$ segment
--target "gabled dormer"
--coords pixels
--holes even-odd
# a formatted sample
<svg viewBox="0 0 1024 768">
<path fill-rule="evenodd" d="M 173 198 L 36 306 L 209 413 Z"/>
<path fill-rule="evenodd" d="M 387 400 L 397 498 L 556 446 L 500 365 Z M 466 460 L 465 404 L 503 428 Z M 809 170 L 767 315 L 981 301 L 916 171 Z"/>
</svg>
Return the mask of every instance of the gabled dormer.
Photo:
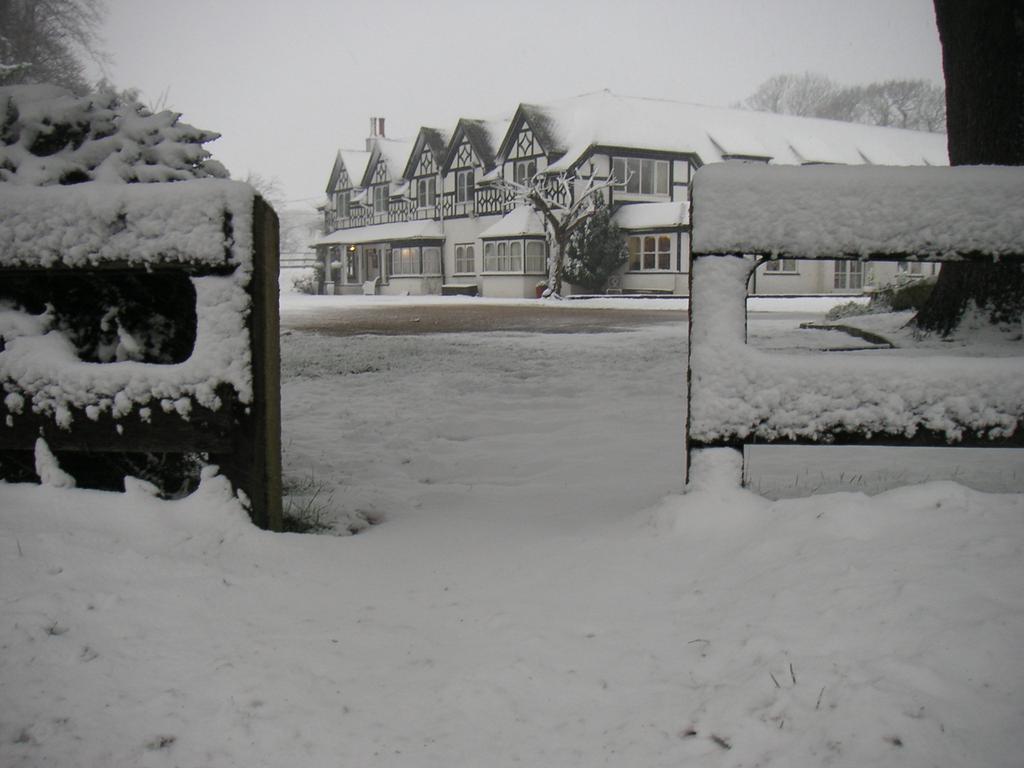
<svg viewBox="0 0 1024 768">
<path fill-rule="evenodd" d="M 464 118 L 459 120 L 446 147 L 445 161 L 441 168 L 444 179 L 444 213 L 446 217 L 473 215 L 484 215 L 502 212 L 502 204 L 497 194 L 489 192 L 480 197 L 483 190 L 477 189 L 484 177 L 495 170 L 495 149 L 500 138 L 506 131 L 508 123 L 504 120 L 488 121 Z"/>
<path fill-rule="evenodd" d="M 325 211 L 325 230 L 330 231 L 352 225 L 354 193 L 364 172 L 370 153 L 356 150 L 338 150 L 326 189 L 328 201 Z"/>
<path fill-rule="evenodd" d="M 406 186 L 403 174 L 412 145 L 410 142 L 392 140 L 381 137 L 377 137 L 372 140 L 372 146 L 366 167 L 359 185 L 367 190 L 367 203 L 370 207 L 374 223 L 380 223 L 387 220 L 393 197 L 400 198 Z"/>
<path fill-rule="evenodd" d="M 498 161 L 504 165 L 504 178 L 517 183 L 524 183 L 546 168 L 548 164 L 562 156 L 566 150 L 557 139 L 555 116 L 543 108 L 535 105 L 520 104 L 498 150 Z"/>
<path fill-rule="evenodd" d="M 446 133 L 439 129 L 421 127 L 408 159 L 403 175 L 409 184 L 408 193 L 413 202 L 416 218 L 432 217 L 437 203 L 438 189 L 440 171 L 445 162 L 448 143 Z"/>
</svg>

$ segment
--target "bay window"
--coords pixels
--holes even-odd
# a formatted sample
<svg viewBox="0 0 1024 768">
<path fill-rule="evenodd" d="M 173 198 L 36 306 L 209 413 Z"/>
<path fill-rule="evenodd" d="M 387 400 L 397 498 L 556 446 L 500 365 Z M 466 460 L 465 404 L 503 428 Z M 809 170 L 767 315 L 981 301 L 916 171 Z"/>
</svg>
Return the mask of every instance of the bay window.
<svg viewBox="0 0 1024 768">
<path fill-rule="evenodd" d="M 441 275 L 441 249 L 436 246 L 406 246 L 404 247 L 392 247 L 390 251 L 390 265 L 389 274 L 396 277 L 414 275 Z"/>
<path fill-rule="evenodd" d="M 545 244 L 542 240 L 532 239 L 515 239 L 509 240 L 488 241 L 484 243 L 483 272 L 500 272 L 518 274 L 544 274 L 546 266 Z"/>
<path fill-rule="evenodd" d="M 546 262 L 545 243 L 537 240 L 528 240 L 526 243 L 526 252 L 525 271 L 528 273 L 542 273 L 546 272 Z"/>
<path fill-rule="evenodd" d="M 672 271 L 672 261 L 673 253 L 672 242 L 673 238 L 669 235 L 644 235 L 627 237 L 627 245 L 629 256 L 629 271 Z"/>
</svg>

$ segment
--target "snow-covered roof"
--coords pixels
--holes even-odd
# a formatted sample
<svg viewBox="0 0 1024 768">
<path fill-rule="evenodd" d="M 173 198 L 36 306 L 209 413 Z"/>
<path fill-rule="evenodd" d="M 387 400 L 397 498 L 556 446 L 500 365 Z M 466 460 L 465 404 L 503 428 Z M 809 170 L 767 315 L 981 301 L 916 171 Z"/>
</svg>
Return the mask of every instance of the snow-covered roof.
<svg viewBox="0 0 1024 768">
<path fill-rule="evenodd" d="M 509 128 L 510 121 L 505 118 L 487 120 L 462 118 L 458 123 L 449 141 L 446 161 L 443 167 L 446 172 L 455 156 L 456 142 L 461 143 L 461 136 L 466 136 L 475 154 L 483 166 L 485 173 L 495 168 L 495 157 L 497 150 Z"/>
<path fill-rule="evenodd" d="M 403 175 L 405 167 L 414 145 L 414 141 L 379 138 L 375 140 L 376 149 L 384 160 L 386 164 L 390 178 L 394 180 L 400 179 Z"/>
<path fill-rule="evenodd" d="M 452 130 L 427 127 L 421 127 L 411 150 L 406 160 L 403 176 L 409 177 L 414 174 L 416 164 L 425 147 L 430 148 L 438 168 L 443 166 L 447 156 L 448 146 L 453 134 Z"/>
<path fill-rule="evenodd" d="M 712 107 L 665 100 L 619 96 L 605 90 L 540 106 L 531 105 L 523 113 L 536 131 L 543 131 L 547 151 L 557 160 L 549 167 L 556 171 L 573 167 L 594 146 L 636 148 L 698 155 L 702 163 L 712 163 L 735 156 L 768 158 L 776 164 L 822 163 L 908 165 L 948 165 L 946 135 L 729 108 Z"/>
<path fill-rule="evenodd" d="M 371 153 L 360 150 L 351 150 L 341 149 L 340 155 L 344 164 L 345 168 L 354 184 L 361 178 L 365 172 Z"/>
<path fill-rule="evenodd" d="M 321 245 L 356 244 L 415 240 L 419 239 L 428 240 L 444 239 L 444 235 L 440 222 L 432 220 L 410 221 L 366 226 L 335 231 L 310 243 L 311 246 Z"/>
<path fill-rule="evenodd" d="M 530 236 L 544 236 L 545 232 L 543 222 L 539 214 L 528 206 L 517 206 L 498 221 L 479 235 L 480 239 L 491 239 L 505 237 Z"/>
<path fill-rule="evenodd" d="M 612 217 L 613 221 L 622 229 L 631 230 L 670 228 L 676 228 L 688 224 L 688 205 L 684 202 L 667 202 L 659 203 L 627 204 L 618 209 Z"/>
<path fill-rule="evenodd" d="M 371 153 L 359 150 L 342 149 L 337 152 L 335 161 L 325 190 L 329 196 L 335 191 L 342 170 L 347 172 L 350 183 L 358 188 L 365 173 Z"/>
<path fill-rule="evenodd" d="M 703 253 L 768 253 L 805 258 L 861 257 L 906 254 L 952 260 L 973 253 L 999 257 L 1024 254 L 1024 168 L 1010 167 L 897 168 L 824 166 L 789 168 L 753 164 L 723 163 L 701 168 L 693 179 L 693 251 Z"/>
</svg>

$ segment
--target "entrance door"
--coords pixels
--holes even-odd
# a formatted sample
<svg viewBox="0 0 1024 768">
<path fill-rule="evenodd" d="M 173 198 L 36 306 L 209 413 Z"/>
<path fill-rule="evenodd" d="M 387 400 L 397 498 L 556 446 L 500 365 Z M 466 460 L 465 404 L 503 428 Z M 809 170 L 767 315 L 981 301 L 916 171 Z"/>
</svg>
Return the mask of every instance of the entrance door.
<svg viewBox="0 0 1024 768">
<path fill-rule="evenodd" d="M 364 249 L 366 264 L 366 275 L 365 280 L 370 281 L 381 276 L 380 264 L 381 254 L 381 249 L 373 247 Z"/>
</svg>

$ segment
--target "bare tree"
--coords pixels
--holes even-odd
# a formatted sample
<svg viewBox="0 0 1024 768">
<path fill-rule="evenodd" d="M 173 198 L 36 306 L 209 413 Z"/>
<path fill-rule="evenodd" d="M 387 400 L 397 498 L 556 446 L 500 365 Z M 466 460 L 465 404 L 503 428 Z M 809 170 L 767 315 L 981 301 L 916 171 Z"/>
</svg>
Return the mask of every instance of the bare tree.
<svg viewBox="0 0 1024 768">
<path fill-rule="evenodd" d="M 754 110 L 920 130 L 942 131 L 945 124 L 945 94 L 942 88 L 923 80 L 891 80 L 865 85 L 841 86 L 818 73 L 776 75 L 765 81 L 741 106 Z"/>
<path fill-rule="evenodd" d="M 821 116 L 819 112 L 834 96 L 839 87 L 825 76 L 815 73 L 807 72 L 799 75 L 789 74 L 776 75 L 767 80 L 747 99 L 742 103 L 745 107 L 756 110 L 810 117 Z"/>
<path fill-rule="evenodd" d="M 102 64 L 107 59 L 100 46 L 99 31 L 105 12 L 103 0 L 0 0 L 0 85 L 47 82 L 60 85 L 81 96 L 90 89 L 84 73 L 84 59 L 91 59 Z"/>
<path fill-rule="evenodd" d="M 923 80 L 889 80 L 879 83 L 872 83 L 864 88 L 861 103 L 862 114 L 858 121 L 876 125 L 930 131 L 942 130 L 945 123 L 945 98 L 943 89 Z"/>
<path fill-rule="evenodd" d="M 598 198 L 616 183 L 614 179 L 597 182 L 593 175 L 586 177 L 578 177 L 566 171 L 556 174 L 539 173 L 525 183 L 520 183 L 504 179 L 494 182 L 496 187 L 504 190 L 516 202 L 530 207 L 540 215 L 544 224 L 550 249 L 547 286 L 543 296 L 560 297 L 562 289 L 564 264 L 571 236 L 581 225 L 598 210 Z"/>
</svg>

